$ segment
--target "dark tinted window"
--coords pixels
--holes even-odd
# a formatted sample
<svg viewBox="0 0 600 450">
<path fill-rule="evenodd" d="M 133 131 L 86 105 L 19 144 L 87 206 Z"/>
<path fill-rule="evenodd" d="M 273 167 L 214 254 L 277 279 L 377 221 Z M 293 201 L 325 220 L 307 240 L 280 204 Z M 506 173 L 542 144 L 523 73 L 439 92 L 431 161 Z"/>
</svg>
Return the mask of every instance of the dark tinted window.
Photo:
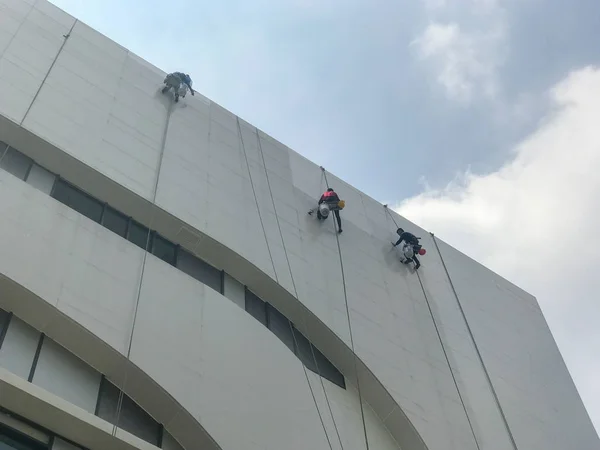
<svg viewBox="0 0 600 450">
<path fill-rule="evenodd" d="M 128 240 L 143 249 L 146 249 L 149 244 L 149 235 L 150 231 L 145 227 L 132 219 L 129 226 Z"/>
<path fill-rule="evenodd" d="M 46 445 L 27 437 L 22 434 L 0 424 L 0 450 L 43 450 L 48 448 Z"/>
<path fill-rule="evenodd" d="M 4 152 L 5 148 L 0 146 L 0 167 L 10 173 L 24 181 L 33 163 L 31 159 L 14 149 L 9 147 L 5 154 Z M 1 156 L 3 152 L 5 156 Z"/>
<path fill-rule="evenodd" d="M 128 221 L 128 217 L 123 214 L 112 208 L 107 206 L 105 209 L 104 214 L 102 218 L 102 225 L 122 237 L 126 237 Z"/>
<path fill-rule="evenodd" d="M 205 262 L 184 250 L 180 249 L 177 258 L 177 268 L 210 287 L 218 292 L 222 293 L 222 272 Z"/>
<path fill-rule="evenodd" d="M 154 234 L 153 244 L 152 249 L 152 253 L 159 258 L 168 263 L 175 266 L 176 252 L 176 245 L 158 235 L 159 234 Z"/>
<path fill-rule="evenodd" d="M 294 327 L 295 340 L 297 345 L 296 354 L 306 367 L 314 372 L 317 372 L 316 364 L 315 363 L 315 359 L 312 352 L 313 348 L 312 344 L 308 341 L 309 340 Z"/>
<path fill-rule="evenodd" d="M 249 313 L 265 326 L 267 325 L 266 310 L 266 304 L 258 297 L 250 291 L 246 289 L 245 298 L 245 310 Z"/>
<path fill-rule="evenodd" d="M 100 222 L 104 205 L 102 203 L 62 180 L 59 180 L 55 185 L 53 193 L 53 197 L 58 200 L 87 217 L 97 222 Z"/>
<path fill-rule="evenodd" d="M 160 425 L 129 397 L 124 394 L 122 401 L 120 414 L 117 414 L 117 410 L 120 390 L 103 377 L 100 388 L 97 409 L 97 415 L 112 424 L 117 426 L 154 445 L 159 445 L 160 433 Z M 118 416 L 118 425 L 116 423 Z"/>
<path fill-rule="evenodd" d="M 324 378 L 341 387 L 345 389 L 345 381 L 344 377 L 328 359 L 317 349 L 313 345 L 313 348 L 318 367 L 318 374 Z"/>
<path fill-rule="evenodd" d="M 294 328 L 295 339 L 297 344 L 297 350 L 296 354 L 308 369 L 318 374 L 324 378 L 345 389 L 345 381 L 343 376 L 321 352 L 309 342 L 307 338 L 296 329 Z"/>
<path fill-rule="evenodd" d="M 2 344 L 8 328 L 10 320 L 10 314 L 4 310 L 0 309 L 0 349 L 2 346 Z"/>
<path fill-rule="evenodd" d="M 271 305 L 267 303 L 267 319 L 268 327 L 281 341 L 285 343 L 293 353 L 295 350 L 294 339 L 290 322 L 287 318 Z"/>
</svg>

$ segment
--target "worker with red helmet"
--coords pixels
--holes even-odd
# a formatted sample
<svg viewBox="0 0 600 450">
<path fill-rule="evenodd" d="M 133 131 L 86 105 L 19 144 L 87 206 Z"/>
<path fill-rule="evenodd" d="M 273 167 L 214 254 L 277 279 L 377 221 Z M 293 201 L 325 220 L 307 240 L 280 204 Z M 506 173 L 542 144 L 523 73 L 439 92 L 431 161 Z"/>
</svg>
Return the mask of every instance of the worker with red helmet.
<svg viewBox="0 0 600 450">
<path fill-rule="evenodd" d="M 318 201 L 318 205 L 326 204 L 329 210 L 333 211 L 337 221 L 338 229 L 338 233 L 342 233 L 341 220 L 339 212 L 344 206 L 345 202 L 341 201 L 338 195 L 332 188 L 328 188 L 326 192 L 325 191 Z M 322 220 L 326 219 L 326 216 L 322 215 L 320 207 L 316 209 L 318 219 Z M 308 214 L 312 214 L 314 210 L 310 210 Z"/>
</svg>

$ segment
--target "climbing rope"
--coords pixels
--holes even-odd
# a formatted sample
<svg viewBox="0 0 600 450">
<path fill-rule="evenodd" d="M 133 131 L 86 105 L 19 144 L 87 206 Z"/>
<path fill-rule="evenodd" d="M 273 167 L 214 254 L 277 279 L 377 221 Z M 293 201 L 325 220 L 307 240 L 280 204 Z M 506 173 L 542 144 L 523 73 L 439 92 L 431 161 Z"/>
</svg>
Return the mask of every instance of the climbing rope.
<svg viewBox="0 0 600 450">
<path fill-rule="evenodd" d="M 239 117 L 236 117 L 237 126 L 241 147 L 245 160 L 258 214 L 268 251 L 276 282 L 279 284 L 279 279 L 267 236 L 255 188 L 242 133 Z M 318 415 L 330 449 L 334 450 L 328 433 L 311 384 L 308 375 L 306 367 L 302 364 L 303 369 Z M 261 145 L 257 129 L 257 137 L 259 148 L 265 171 L 267 177 L 267 181 L 273 206 L 275 208 L 274 200 L 268 176 Z M 296 297 L 298 299 L 295 283 L 292 274 L 291 268 L 285 245 L 283 245 Z M 294 343 L 297 349 L 298 347 L 297 340 L 292 323 L 288 320 Z M 283 238 L 281 229 L 276 211 L 275 214 L 283 244 Z M 316 358 L 313 351 L 313 356 L 316 365 Z M 319 372 L 319 377 L 322 379 Z M 337 425 L 336 430 L 337 433 Z"/>
<path fill-rule="evenodd" d="M 284 239 L 280 222 L 271 186 L 261 141 L 258 129 L 255 127 L 258 146 L 260 152 L 272 204 L 286 260 L 291 279 L 295 297 L 299 300 L 296 284 Z M 324 384 L 323 379 L 314 350 L 314 346 L 310 345 L 311 354 L 315 365 L 321 386 L 328 408 L 341 449 L 343 450 L 343 445 L 337 424 L 332 410 L 327 391 Z M 317 405 L 316 398 L 310 384 L 306 367 L 302 365 L 314 400 L 317 412 L 321 415 Z M 294 345 L 298 348 L 298 344 L 295 331 L 291 321 L 288 320 L 294 341 Z M 308 332 L 308 327 L 306 319 L 303 315 L 302 319 L 306 333 L 307 340 L 312 341 Z M 325 432 L 328 441 L 331 446 L 327 432 Z"/>
<path fill-rule="evenodd" d="M 338 233 L 335 227 L 335 223 L 332 219 L 338 250 L 344 295 L 345 303 L 345 307 L 347 316 L 349 331 L 350 342 L 353 355 L 353 361 L 359 399 L 361 416 L 363 428 L 366 450 L 370 449 L 367 431 L 361 390 L 358 370 L 357 357 L 355 350 L 351 320 L 348 299 L 344 267 L 341 246 Z M 322 172 L 328 189 L 330 188 L 325 169 L 321 167 Z"/>
<path fill-rule="evenodd" d="M 418 270 L 415 270 L 426 304 L 430 315 L 439 341 L 447 364 L 449 369 L 458 395 L 466 417 L 477 448 L 477 449 L 481 449 L 471 420 L 469 416 L 467 408 L 459 387 L 457 379 L 452 368 L 447 350 L 445 345 L 434 313 L 419 272 Z M 399 227 L 395 219 L 389 210 L 387 205 L 383 205 L 387 214 L 392 220 L 397 230 Z"/>
<path fill-rule="evenodd" d="M 141 268 L 137 290 L 132 323 L 131 330 L 128 341 L 125 365 L 123 377 L 123 384 L 119 389 L 119 393 L 115 413 L 116 417 L 112 429 L 112 436 L 116 437 L 118 427 L 128 378 L 131 359 L 132 344 L 136 326 L 141 294 L 145 272 L 147 258 L 148 254 L 151 250 L 150 246 L 153 226 L 155 217 L 154 209 L 149 224 L 147 238 L 142 260 Z M 154 183 L 151 204 L 154 205 L 156 201 L 158 187 L 166 143 L 171 116 L 173 109 L 173 104 L 169 104 L 167 111 L 167 117 L 161 143 L 161 150 L 158 161 L 157 173 Z"/>
<path fill-rule="evenodd" d="M 461 302 L 452 280 L 437 242 L 437 240 L 433 233 L 430 233 L 446 274 L 463 319 L 481 365 L 493 396 L 501 416 L 514 450 L 518 450 L 517 445 L 500 402 L 488 371 L 470 326 Z"/>
</svg>

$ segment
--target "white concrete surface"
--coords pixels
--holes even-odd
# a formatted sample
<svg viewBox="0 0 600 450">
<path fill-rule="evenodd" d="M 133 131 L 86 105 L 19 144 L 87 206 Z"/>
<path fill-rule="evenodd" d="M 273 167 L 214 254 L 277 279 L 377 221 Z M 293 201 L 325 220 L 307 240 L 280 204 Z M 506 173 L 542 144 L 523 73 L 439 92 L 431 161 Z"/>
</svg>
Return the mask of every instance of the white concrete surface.
<svg viewBox="0 0 600 450">
<path fill-rule="evenodd" d="M 98 397 L 101 375 L 78 358 L 49 338 L 45 338 L 41 350 L 32 382 L 37 385 L 58 396 L 63 398 L 89 412 L 94 413 Z"/>
<path fill-rule="evenodd" d="M 356 354 L 371 372 L 363 386 L 379 416 L 371 427 L 376 438 L 388 445 L 378 420 L 397 438 L 410 433 L 409 427 L 398 430 L 405 413 L 430 450 L 513 449 L 511 434 L 519 450 L 563 450 L 576 441 L 578 450 L 598 450 L 599 441 L 534 299 L 440 242 L 463 312 L 459 306 L 431 236 L 395 214 L 397 223 L 421 236 L 428 252 L 420 272 L 424 290 L 415 274 L 399 263 L 390 245 L 396 226 L 380 204 L 312 163 L 199 94 L 174 106 L 158 92 L 164 73 L 43 1 L 0 0 L 5 15 L 0 40 L 7 47 L 0 61 L 0 114 L 23 127 L 2 120 L 0 141 L 33 143 L 20 149 L 29 156 L 55 162 L 54 170 L 142 221 L 153 223 L 162 233 L 216 264 L 310 329 L 317 345 L 331 359 L 347 363 L 352 328 Z M 227 447 L 241 443 L 233 428 L 250 436 L 245 448 L 320 448 L 326 444 L 314 406 L 305 400 L 307 385 L 298 362 L 276 338 L 221 296 L 148 255 L 143 282 L 133 359 Z M 30 290 L 122 353 L 127 347 L 142 268 L 142 251 L 14 178 L 0 172 L 0 262 L 0 273 Z M 348 204 L 342 213 L 344 233 L 339 237 L 346 284 L 345 296 L 337 242 L 331 219 L 321 224 L 306 214 L 326 187 L 325 179 Z M 160 324 L 168 329 L 160 340 L 155 330 Z M 352 381 L 351 364 L 345 365 L 346 377 Z M 66 43 L 61 35 L 75 24 Z M 169 366 L 155 357 L 157 353 L 169 359 Z M 416 433 L 410 445 L 420 446 Z"/>
<path fill-rule="evenodd" d="M 205 427 L 223 448 L 290 449 L 324 449 L 328 447 L 301 363 L 282 342 L 241 308 L 213 290 L 149 254 L 145 266 L 131 357 L 132 362 L 146 372 Z M 71 319 L 79 322 L 118 351 L 124 353 L 130 329 L 119 327 L 113 316 L 129 311 L 133 304 L 116 306 L 107 299 L 108 279 L 103 289 L 96 288 L 92 278 L 109 276 L 117 270 L 122 274 L 136 274 L 123 280 L 122 292 L 127 293 L 140 282 L 140 249 L 83 217 L 71 223 L 72 210 L 5 172 L 0 171 L 0 211 L 12 213 L 0 216 L 4 232 L 0 241 L 0 253 L 5 264 L 0 270 L 14 281 L 33 292 Z M 97 390 L 95 372 L 82 366 L 54 344 L 42 348 L 34 382 L 89 411 L 92 396 Z M 57 274 L 53 281 L 59 288 L 33 281 L 48 270 L 43 261 L 29 266 L 8 263 L 15 257 L 30 261 L 34 256 L 51 258 L 58 253 L 64 255 L 60 265 L 79 268 L 76 274 L 69 270 Z M 338 399 L 348 405 L 357 393 L 336 388 Z M 386 431 L 376 439 L 386 441 L 386 448 L 399 448 Z M 371 419 L 379 432 L 386 429 L 379 419 L 371 413 Z M 51 252 L 40 249 L 42 243 L 64 247 Z M 347 420 L 341 412 L 336 420 L 341 428 Z M 89 249 L 101 248 L 102 252 L 93 258 Z M 130 252 L 139 256 L 134 258 L 122 257 Z M 123 300 L 129 297 L 116 293 L 117 298 Z M 72 248 L 75 239 L 80 250 Z"/>
<path fill-rule="evenodd" d="M 7 333 L 0 349 L 0 366 L 4 368 L 26 380 L 29 377 L 41 333 L 17 318 L 13 318 L 9 326 Z"/>
</svg>

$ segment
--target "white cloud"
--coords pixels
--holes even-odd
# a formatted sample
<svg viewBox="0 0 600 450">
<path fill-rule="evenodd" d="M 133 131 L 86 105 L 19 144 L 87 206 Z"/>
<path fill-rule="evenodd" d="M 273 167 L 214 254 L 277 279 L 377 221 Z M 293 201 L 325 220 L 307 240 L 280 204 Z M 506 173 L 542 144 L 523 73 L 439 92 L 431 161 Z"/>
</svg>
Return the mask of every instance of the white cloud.
<svg viewBox="0 0 600 450">
<path fill-rule="evenodd" d="M 402 202 L 396 209 L 400 214 L 417 223 L 537 296 L 596 426 L 600 430 L 600 330 L 598 323 L 600 312 L 600 128 L 597 121 L 600 116 L 600 68 L 586 68 L 572 73 L 551 91 L 552 110 L 540 124 L 539 128 L 513 150 L 513 159 L 497 171 L 486 175 L 466 173 L 441 190 L 428 189 L 420 195 Z"/>
<path fill-rule="evenodd" d="M 442 86 L 448 97 L 465 104 L 477 97 L 496 99 L 499 89 L 497 71 L 506 59 L 507 48 L 505 14 L 496 0 L 472 0 L 464 3 L 458 8 L 447 0 L 424 0 L 426 8 L 429 12 L 431 21 L 421 33 L 410 44 L 417 50 L 416 55 L 432 73 L 437 82 Z M 434 18 L 451 8 L 456 19 L 441 21 Z M 463 23 L 470 19 L 471 24 L 468 29 Z"/>
</svg>

